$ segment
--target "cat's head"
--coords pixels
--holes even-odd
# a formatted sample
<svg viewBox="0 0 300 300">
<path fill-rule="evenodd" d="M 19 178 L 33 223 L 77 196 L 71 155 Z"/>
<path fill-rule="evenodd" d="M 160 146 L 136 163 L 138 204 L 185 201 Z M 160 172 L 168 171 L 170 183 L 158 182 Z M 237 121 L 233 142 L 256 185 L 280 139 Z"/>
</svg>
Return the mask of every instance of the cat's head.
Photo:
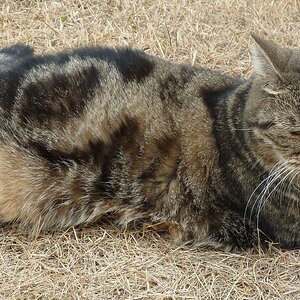
<svg viewBox="0 0 300 300">
<path fill-rule="evenodd" d="M 300 49 L 282 48 L 270 41 L 267 41 L 253 34 L 255 45 L 251 51 L 254 71 L 252 84 L 246 105 L 244 115 L 244 127 L 249 130 L 250 137 L 256 152 L 267 166 L 271 168 L 276 164 L 281 162 L 299 170 L 300 168 Z"/>
</svg>

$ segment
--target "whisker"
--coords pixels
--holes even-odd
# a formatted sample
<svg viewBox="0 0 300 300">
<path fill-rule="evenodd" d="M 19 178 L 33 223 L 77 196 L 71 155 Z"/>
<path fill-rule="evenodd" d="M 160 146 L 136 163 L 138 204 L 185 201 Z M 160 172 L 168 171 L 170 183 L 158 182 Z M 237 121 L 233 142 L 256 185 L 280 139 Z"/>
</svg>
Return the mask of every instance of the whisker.
<svg viewBox="0 0 300 300">
<path fill-rule="evenodd" d="M 260 241 L 259 230 L 259 226 L 260 214 L 262 210 L 265 206 L 267 202 L 267 201 L 275 191 L 279 189 L 279 194 L 283 194 L 283 191 L 280 192 L 280 189 L 283 184 L 287 178 L 288 178 L 294 173 L 294 169 L 291 170 L 289 166 L 284 166 L 278 171 L 276 176 L 272 178 L 272 179 L 268 184 L 268 185 L 264 187 L 263 192 L 258 196 L 259 200 L 259 204 L 257 209 L 256 220 L 256 226 L 258 234 L 258 241 Z M 276 184 L 276 186 L 268 193 L 267 197 L 265 197 L 269 189 L 281 176 L 280 182 Z M 285 174 L 283 178 L 282 179 L 283 174 Z M 252 218 L 252 215 L 249 217 Z"/>
<path fill-rule="evenodd" d="M 256 191 L 264 184 L 264 186 L 262 190 L 256 198 L 256 199 L 253 204 L 252 207 L 250 214 L 250 222 L 252 219 L 252 217 L 254 209 L 256 205 L 256 204 L 259 200 L 265 193 L 271 184 L 273 184 L 274 181 L 276 181 L 280 174 L 281 173 L 285 171 L 287 167 L 286 164 L 287 163 L 279 162 L 278 163 L 274 165 L 269 174 L 268 177 L 263 180 L 252 193 L 247 203 L 245 211 L 245 215 L 247 213 L 248 207 L 250 203 L 253 196 L 254 196 Z"/>
<path fill-rule="evenodd" d="M 234 128 L 234 130 L 239 131 L 253 131 L 253 129 L 249 128 L 250 129 L 246 128 Z"/>
<path fill-rule="evenodd" d="M 270 182 L 267 183 L 263 190 L 258 196 L 260 204 L 259 206 L 260 208 L 261 202 L 265 197 L 270 187 L 276 182 L 278 178 L 282 177 L 282 175 L 290 170 L 288 166 L 285 166 L 275 174 Z M 276 185 L 276 188 L 281 182 L 280 180 L 279 184 Z M 271 193 L 269 193 L 268 198 L 270 194 Z"/>
<path fill-rule="evenodd" d="M 260 206 L 259 207 L 257 213 L 256 221 L 257 229 L 259 226 L 259 218 L 261 211 L 264 207 L 267 201 L 270 197 L 280 185 L 284 183 L 284 181 L 295 171 L 293 170 L 289 170 L 289 171 L 279 182 L 271 191 L 266 198 L 261 198 Z M 282 175 L 281 173 L 280 175 Z"/>
<path fill-rule="evenodd" d="M 295 174 L 292 177 L 287 188 L 286 193 L 286 194 L 291 193 L 296 190 L 296 191 L 300 191 L 299 190 L 293 183 L 294 179 L 297 178 L 298 180 L 297 176 L 298 176 L 300 172 L 299 170 L 295 170 Z M 295 201 L 297 202 L 293 202 L 297 205 L 298 208 L 299 204 L 299 201 Z M 293 199 L 289 198 L 289 201 L 288 206 L 292 200 Z M 282 196 L 284 197 L 285 195 L 283 194 Z"/>
<path fill-rule="evenodd" d="M 258 235 L 258 241 L 259 239 L 259 219 L 261 211 L 264 207 L 268 198 L 273 194 L 274 190 L 284 182 L 294 171 L 290 169 L 289 162 L 279 161 L 272 168 L 266 178 L 262 180 L 254 190 L 250 196 L 247 202 L 244 212 L 244 226 L 246 231 L 247 212 L 252 199 L 255 194 L 258 190 L 262 188 L 261 192 L 258 195 L 252 206 L 249 219 L 251 223 L 253 213 L 256 207 L 257 212 L 256 217 L 256 224 Z M 268 192 L 272 186 L 272 185 L 277 183 L 275 187 L 269 192 Z M 282 178 L 283 175 L 284 177 L 278 183 L 278 179 Z M 267 192 L 268 196 L 266 198 Z"/>
</svg>

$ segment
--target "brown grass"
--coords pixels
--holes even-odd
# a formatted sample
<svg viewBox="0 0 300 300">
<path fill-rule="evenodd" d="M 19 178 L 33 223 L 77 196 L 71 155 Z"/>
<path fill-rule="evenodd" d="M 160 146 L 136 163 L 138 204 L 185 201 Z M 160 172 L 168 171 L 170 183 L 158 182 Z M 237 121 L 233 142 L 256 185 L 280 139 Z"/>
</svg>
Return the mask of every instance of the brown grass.
<svg viewBox="0 0 300 300">
<path fill-rule="evenodd" d="M 110 225 L 96 226 L 91 228 L 73 229 L 66 232 L 44 233 L 34 241 L 15 227 L 7 226 L 0 230 L 0 299 L 228 299 L 300 299 L 300 252 L 271 249 L 266 253 L 247 252 L 240 255 L 202 250 L 193 250 L 186 248 L 176 248 L 167 238 L 152 231 L 128 231 L 122 232 Z M 33 45 L 39 54 L 84 45 L 106 44 L 111 45 L 130 45 L 173 61 L 204 65 L 235 74 L 248 76 L 252 70 L 249 61 L 248 47 L 251 43 L 250 32 L 255 32 L 277 41 L 280 45 L 300 46 L 300 2 L 296 0 L 251 1 L 225 0 L 206 1 L 186 0 L 147 0 L 141 1 L 119 0 L 68 0 L 62 1 L 2 0 L 0 4 L 1 44 L 5 45 L 20 41 Z"/>
</svg>

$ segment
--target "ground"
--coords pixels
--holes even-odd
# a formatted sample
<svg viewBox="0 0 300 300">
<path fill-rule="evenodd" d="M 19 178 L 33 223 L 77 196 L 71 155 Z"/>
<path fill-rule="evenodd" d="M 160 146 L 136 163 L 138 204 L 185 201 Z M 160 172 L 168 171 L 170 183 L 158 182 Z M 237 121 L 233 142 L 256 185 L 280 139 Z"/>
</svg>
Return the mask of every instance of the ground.
<svg viewBox="0 0 300 300">
<path fill-rule="evenodd" d="M 300 250 L 285 251 L 270 247 L 269 252 L 254 251 L 236 254 L 176 247 L 165 235 L 161 235 L 148 228 L 121 231 L 109 224 L 99 224 L 86 228 L 71 229 L 66 232 L 47 232 L 34 239 L 12 224 L 0 228 L 0 299 L 202 299 L 300 299 Z M 233 0 L 198 1 L 194 0 L 150 0 L 138 1 L 122 0 L 68 0 L 64 1 L 2 0 L 0 4 L 0 28 L 1 44 L 6 45 L 18 42 L 27 43 L 35 47 L 37 53 L 53 52 L 83 45 L 129 45 L 172 61 L 215 68 L 227 73 L 246 77 L 251 75 L 251 64 L 248 50 L 252 43 L 250 32 L 257 33 L 284 46 L 300 46 L 300 2 L 296 0 L 275 1 Z"/>
</svg>

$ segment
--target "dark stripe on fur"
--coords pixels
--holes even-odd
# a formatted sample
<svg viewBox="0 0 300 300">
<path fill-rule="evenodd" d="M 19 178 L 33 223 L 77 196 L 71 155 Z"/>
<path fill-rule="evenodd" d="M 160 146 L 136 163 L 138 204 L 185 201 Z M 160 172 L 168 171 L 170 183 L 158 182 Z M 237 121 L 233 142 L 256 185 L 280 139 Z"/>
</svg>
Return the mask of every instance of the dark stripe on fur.
<svg viewBox="0 0 300 300">
<path fill-rule="evenodd" d="M 56 120 L 64 122 L 69 118 L 73 117 L 81 112 L 85 107 L 87 101 L 92 98 L 96 91 L 97 87 L 100 83 L 99 73 L 95 66 L 92 65 L 87 67 L 82 67 L 72 73 L 65 72 L 67 74 L 57 73 L 53 73 L 42 80 L 28 84 L 23 90 L 23 94 L 20 100 L 21 110 L 20 118 L 25 124 L 29 119 L 32 123 L 32 120 L 36 121 L 41 124 L 47 124 L 51 120 Z"/>
<path fill-rule="evenodd" d="M 115 178 L 116 175 L 112 175 L 112 171 L 117 171 L 115 174 L 122 170 L 123 165 L 119 158 L 121 152 L 126 155 L 126 153 L 130 153 L 132 155 L 131 159 L 136 156 L 139 149 L 139 145 L 137 141 L 140 136 L 140 128 L 138 123 L 136 119 L 126 118 L 119 128 L 112 133 L 111 138 L 111 142 L 103 152 L 101 159 L 101 175 L 95 187 L 95 193 L 109 197 L 112 197 L 118 193 L 122 187 L 120 184 L 121 182 L 119 178 Z"/>
<path fill-rule="evenodd" d="M 135 81 L 142 82 L 146 77 L 150 75 L 154 68 L 156 64 L 150 58 L 150 56 L 146 56 L 144 52 L 127 48 L 121 48 L 117 49 L 107 48 L 82 48 L 74 51 L 69 54 L 71 55 L 75 55 L 83 58 L 87 56 L 92 57 L 106 61 L 110 63 L 114 63 L 118 70 L 122 75 L 125 82 Z"/>
<path fill-rule="evenodd" d="M 31 143 L 29 148 L 33 148 L 36 152 L 36 154 L 44 158 L 48 161 L 53 164 L 63 165 L 67 162 L 75 161 L 78 164 L 83 164 L 87 166 L 91 166 L 100 175 L 94 185 L 94 189 L 92 194 L 101 197 L 113 197 L 121 188 L 118 178 L 112 178 L 112 171 L 122 169 L 122 165 L 119 159 L 122 150 L 123 155 L 130 155 L 131 161 L 138 153 L 139 149 L 139 145 L 136 141 L 140 136 L 140 129 L 137 120 L 128 118 L 125 119 L 116 130 L 111 133 L 110 139 L 110 143 L 105 143 L 101 140 L 95 141 L 90 141 L 84 150 L 79 149 L 76 147 L 70 152 L 65 152 L 54 149 L 48 149 L 44 144 L 36 143 Z"/>
<path fill-rule="evenodd" d="M 250 88 L 250 86 L 245 86 L 247 87 L 235 92 L 235 100 L 231 111 L 228 110 L 228 101 L 227 96 L 232 94 L 233 90 L 218 91 L 211 93 L 203 93 L 203 98 L 205 103 L 208 107 L 211 115 L 214 121 L 213 126 L 213 134 L 215 138 L 219 154 L 219 166 L 222 174 L 223 182 L 223 186 L 218 186 L 218 193 L 225 203 L 224 198 L 227 198 L 226 203 L 231 207 L 233 207 L 243 215 L 245 207 L 241 199 L 245 199 L 247 200 L 250 195 L 246 192 L 244 187 L 240 180 L 240 174 L 236 171 L 240 168 L 239 166 L 244 165 L 249 172 L 254 172 L 255 176 L 253 178 L 258 179 L 256 174 L 262 174 L 263 170 L 258 166 L 254 166 L 256 161 L 254 157 L 249 159 L 249 153 L 245 139 L 244 132 L 236 129 L 243 126 L 240 122 L 245 106 L 247 96 L 247 92 Z M 234 128 L 227 122 L 232 119 L 229 114 L 233 115 L 233 122 Z M 255 183 L 253 183 L 255 188 Z"/>
<path fill-rule="evenodd" d="M 10 117 L 12 107 L 13 107 L 16 100 L 17 87 L 18 87 L 20 79 L 20 77 L 18 74 L 10 72 L 6 72 L 4 73 L 0 73 L 0 83 L 1 87 L 0 92 L 0 105 L 5 115 L 1 118 L 4 120 L 8 120 Z"/>
<path fill-rule="evenodd" d="M 160 81 L 159 94 L 161 99 L 164 104 L 169 105 L 174 103 L 179 107 L 181 107 L 184 99 L 182 99 L 181 94 L 182 90 L 184 90 L 186 86 L 191 80 L 192 78 L 195 74 L 194 70 L 189 68 L 185 66 L 180 66 L 179 72 L 173 72 L 169 74 L 164 78 Z"/>
<path fill-rule="evenodd" d="M 220 89 L 214 90 L 210 89 L 212 88 L 204 89 L 206 88 L 201 88 L 200 95 L 208 109 L 209 113 L 214 121 L 216 119 L 218 115 L 219 109 L 218 105 L 225 99 L 227 99 L 227 97 L 234 88 L 234 87 L 231 86 Z"/>
</svg>

